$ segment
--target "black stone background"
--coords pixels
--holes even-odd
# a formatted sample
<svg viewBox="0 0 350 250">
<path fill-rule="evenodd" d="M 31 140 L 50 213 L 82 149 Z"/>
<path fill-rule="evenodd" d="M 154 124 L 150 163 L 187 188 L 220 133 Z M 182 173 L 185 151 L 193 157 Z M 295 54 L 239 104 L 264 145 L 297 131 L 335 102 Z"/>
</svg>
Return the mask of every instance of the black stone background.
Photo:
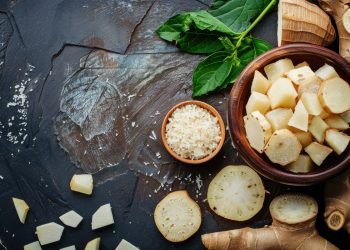
<svg viewBox="0 0 350 250">
<path fill-rule="evenodd" d="M 81 250 L 88 241 L 98 236 L 102 238 L 101 249 L 114 249 L 123 237 L 142 249 L 203 249 L 200 239 L 200 234 L 246 226 L 260 227 L 271 222 L 267 206 L 275 195 L 289 191 L 309 193 L 319 201 L 320 211 L 317 226 L 320 234 L 342 249 L 350 249 L 350 237 L 343 231 L 335 233 L 326 228 L 322 218 L 323 209 L 323 185 L 308 187 L 291 187 L 280 185 L 264 179 L 265 186 L 268 191 L 264 207 L 253 219 L 243 223 L 233 222 L 220 218 L 211 212 L 205 200 L 207 185 L 216 173 L 226 165 L 243 163 L 227 138 L 224 148 L 214 160 L 201 166 L 185 166 L 175 162 L 168 157 L 158 138 L 151 146 L 161 153 L 165 159 L 160 160 L 151 156 L 152 149 L 147 149 L 149 131 L 154 129 L 159 137 L 160 124 L 168 109 L 177 102 L 191 98 L 191 71 L 200 57 L 182 54 L 174 46 L 164 43 L 153 32 L 161 23 L 174 14 L 183 10 L 206 9 L 210 1 L 188 0 L 105 0 L 87 1 L 81 0 L 13 0 L 9 1 L 1 0 L 0 5 L 0 202 L 0 249 L 16 250 L 36 240 L 35 227 L 43 223 L 54 222 L 60 223 L 58 217 L 72 208 L 83 216 L 84 220 L 76 230 L 66 227 L 60 242 L 43 247 L 43 249 L 57 249 L 74 244 Z M 79 59 L 96 52 L 105 55 L 116 55 L 122 58 L 136 55 L 135 59 L 148 55 L 166 65 L 157 76 L 146 81 L 146 90 L 139 92 L 149 96 L 140 96 L 141 104 L 132 103 L 122 110 L 124 115 L 129 113 L 136 119 L 142 116 L 142 128 L 135 133 L 130 132 L 130 124 L 122 122 L 120 126 L 124 127 L 127 146 L 115 145 L 116 154 L 124 147 L 124 155 L 118 163 L 107 168 L 92 168 L 95 184 L 93 195 L 89 197 L 69 191 L 69 182 L 72 175 L 92 167 L 84 168 L 76 162 L 59 146 L 55 132 L 55 122 L 59 114 L 60 96 L 64 82 L 70 73 L 79 70 Z M 185 189 L 198 201 L 203 213 L 202 225 L 198 233 L 184 243 L 172 244 L 163 239 L 153 223 L 153 209 L 170 190 Z M 162 175 L 149 177 L 144 174 L 154 170 L 146 168 L 139 159 L 146 155 L 152 158 L 166 174 L 170 180 L 176 174 L 184 176 L 201 174 L 204 184 L 200 190 L 192 180 L 170 181 L 156 193 Z M 91 215 L 99 206 L 111 202 L 115 220 L 115 225 L 94 232 L 90 230 Z M 277 18 L 274 11 L 253 31 L 258 37 L 266 39 L 275 45 Z M 15 85 L 25 82 L 28 105 L 24 107 L 26 118 L 21 117 L 18 111 L 20 107 L 8 107 L 15 93 Z M 31 208 L 25 224 L 20 224 L 11 200 L 13 196 L 25 199 Z M 201 99 L 216 107 L 224 117 L 228 91 Z M 148 112 L 159 110 L 160 114 L 155 120 L 156 124 L 147 119 Z M 8 132 L 17 135 L 18 143 L 8 138 Z M 135 105 L 142 105 L 141 111 L 132 110 Z M 126 69 L 131 75 L 134 69 L 126 64 Z M 179 66 L 184 59 L 189 67 Z M 127 82 L 122 88 L 128 88 Z"/>
</svg>

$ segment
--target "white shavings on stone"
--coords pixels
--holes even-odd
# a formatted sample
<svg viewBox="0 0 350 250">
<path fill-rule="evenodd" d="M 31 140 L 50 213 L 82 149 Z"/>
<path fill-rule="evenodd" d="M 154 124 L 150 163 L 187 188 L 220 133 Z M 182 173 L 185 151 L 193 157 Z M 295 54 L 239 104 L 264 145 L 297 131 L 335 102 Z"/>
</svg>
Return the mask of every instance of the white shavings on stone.
<svg viewBox="0 0 350 250">
<path fill-rule="evenodd" d="M 157 151 L 156 156 L 158 159 L 161 159 L 161 155 L 159 151 L 158 153 Z"/>
<path fill-rule="evenodd" d="M 198 190 L 197 191 L 201 189 L 203 185 L 203 179 L 202 181 L 201 176 L 199 173 L 196 177 L 196 181 L 195 179 L 197 186 Z"/>
<path fill-rule="evenodd" d="M 150 164 L 149 162 L 143 162 L 144 166 L 145 164 L 146 166 Z"/>
<path fill-rule="evenodd" d="M 132 100 L 130 99 L 136 96 L 136 94 L 132 94 L 127 96 L 128 100 L 129 103 L 130 101 Z"/>
<path fill-rule="evenodd" d="M 133 128 L 135 127 L 136 123 L 134 122 L 132 122 L 131 125 Z"/>
<path fill-rule="evenodd" d="M 1 174 L 0 176 L 0 179 L 3 180 L 4 180 L 4 178 Z"/>
<path fill-rule="evenodd" d="M 156 139 L 157 141 L 157 137 L 153 129 L 151 132 L 151 136 L 150 134 L 149 138 L 155 141 Z"/>
<path fill-rule="evenodd" d="M 160 115 L 160 112 L 157 110 L 154 115 Z"/>
<path fill-rule="evenodd" d="M 221 132 L 217 117 L 213 116 L 210 112 L 203 108 L 202 108 L 197 105 L 189 104 L 176 109 L 169 118 L 168 124 L 166 126 L 166 140 L 171 149 L 178 155 L 183 158 L 194 160 L 201 159 L 211 154 L 218 146 L 221 139 Z"/>
</svg>

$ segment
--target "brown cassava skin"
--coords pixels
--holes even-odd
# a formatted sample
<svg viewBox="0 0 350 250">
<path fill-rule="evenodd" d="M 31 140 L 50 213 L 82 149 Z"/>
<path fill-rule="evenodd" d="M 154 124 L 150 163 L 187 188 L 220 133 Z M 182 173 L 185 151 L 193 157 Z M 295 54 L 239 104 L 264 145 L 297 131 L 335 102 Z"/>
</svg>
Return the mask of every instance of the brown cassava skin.
<svg viewBox="0 0 350 250">
<path fill-rule="evenodd" d="M 327 182 L 325 190 L 325 205 L 326 207 L 324 215 L 325 220 L 330 229 L 337 230 L 341 228 L 345 229 L 350 235 L 350 169 L 344 173 L 338 177 L 331 180 Z"/>
<path fill-rule="evenodd" d="M 343 57 L 348 61 L 350 62 L 350 35 L 346 30 L 343 24 L 342 18 L 344 14 L 349 8 L 348 4 L 350 3 L 350 0 L 318 0 L 319 3 L 322 9 L 334 18 L 337 27 L 339 39 L 339 54 Z"/>
<path fill-rule="evenodd" d="M 334 250 L 338 248 L 319 235 L 315 228 L 315 217 L 313 220 L 305 223 L 292 225 L 288 225 L 277 221 L 273 221 L 272 225 L 268 227 L 256 229 L 246 227 L 246 228 L 208 234 L 202 235 L 202 241 L 206 248 L 210 250 L 274 250 L 278 249 L 289 250 L 314 250 L 318 249 L 329 250 Z"/>
</svg>

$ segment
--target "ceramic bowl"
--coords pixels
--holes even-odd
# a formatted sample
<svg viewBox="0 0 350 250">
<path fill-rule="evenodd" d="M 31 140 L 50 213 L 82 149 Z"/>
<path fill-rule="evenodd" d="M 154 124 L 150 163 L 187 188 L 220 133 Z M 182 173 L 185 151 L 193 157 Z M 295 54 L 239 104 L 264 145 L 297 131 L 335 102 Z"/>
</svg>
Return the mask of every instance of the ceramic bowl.
<svg viewBox="0 0 350 250">
<path fill-rule="evenodd" d="M 163 121 L 161 129 L 161 135 L 163 144 L 166 149 L 169 153 L 171 155 L 176 159 L 184 163 L 191 164 L 200 164 L 206 162 L 210 160 L 217 155 L 217 154 L 221 149 L 225 140 L 225 126 L 223 120 L 221 116 L 215 108 L 208 104 L 200 101 L 192 100 L 188 100 L 190 101 L 185 101 L 177 104 L 168 112 Z M 166 136 L 166 125 L 168 124 L 168 120 L 169 118 L 176 109 L 189 104 L 194 104 L 199 106 L 209 111 L 213 116 L 217 117 L 221 132 L 221 139 L 216 149 L 209 155 L 203 158 L 194 160 L 181 157 L 175 153 L 167 143 Z"/>
<path fill-rule="evenodd" d="M 263 154 L 259 154 L 258 152 L 251 148 L 246 137 L 244 126 L 243 117 L 245 114 L 245 107 L 251 91 L 251 85 L 255 70 L 258 70 L 264 74 L 263 68 L 267 65 L 283 58 L 290 58 L 295 65 L 304 61 L 308 62 L 314 71 L 326 63 L 334 67 L 340 76 L 346 81 L 350 81 L 350 64 L 338 54 L 326 48 L 314 45 L 301 43 L 299 44 L 293 44 L 273 49 L 260 56 L 250 63 L 241 73 L 231 90 L 228 102 L 227 117 L 230 135 L 234 145 L 240 154 L 244 161 L 262 175 L 276 182 L 293 185 L 309 185 L 323 182 L 339 174 L 350 166 L 350 151 L 348 149 L 340 155 L 333 153 L 327 157 L 323 164 L 319 167 L 316 166 L 311 172 L 304 174 L 298 174 L 286 171 L 283 167 L 273 163 Z"/>
</svg>

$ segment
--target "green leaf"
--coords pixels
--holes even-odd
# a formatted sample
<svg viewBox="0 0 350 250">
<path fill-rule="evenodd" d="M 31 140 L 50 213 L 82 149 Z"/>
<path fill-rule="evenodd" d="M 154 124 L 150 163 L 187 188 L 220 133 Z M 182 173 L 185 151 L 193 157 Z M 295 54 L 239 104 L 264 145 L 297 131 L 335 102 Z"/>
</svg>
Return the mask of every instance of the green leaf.
<svg viewBox="0 0 350 250">
<path fill-rule="evenodd" d="M 230 74 L 226 79 L 226 80 L 223 84 L 223 88 L 227 88 L 226 87 L 234 82 L 244 68 L 252 61 L 257 57 L 262 54 L 271 49 L 273 47 L 269 43 L 263 40 L 251 37 L 246 37 L 242 42 L 242 44 L 237 53 L 236 63 L 232 68 Z"/>
<path fill-rule="evenodd" d="M 170 42 L 175 42 L 180 49 L 186 52 L 202 54 L 202 53 L 206 54 L 225 49 L 218 38 L 227 35 L 232 36 L 236 34 L 223 23 L 204 10 L 194 12 L 187 12 L 181 13 L 172 17 L 157 29 L 157 34 L 163 39 Z"/>
<path fill-rule="evenodd" d="M 268 6 L 271 0 L 214 0 L 213 4 L 208 11 L 211 14 L 227 25 L 233 32 L 238 33 L 244 32 L 251 25 L 255 18 L 257 18 L 262 11 Z"/>
<path fill-rule="evenodd" d="M 220 37 L 219 39 L 225 49 L 228 50 L 233 51 L 236 47 L 228 37 Z"/>
<path fill-rule="evenodd" d="M 231 53 L 224 51 L 215 52 L 199 63 L 194 71 L 192 79 L 193 83 L 193 97 L 197 97 L 208 93 L 214 91 L 220 87 L 224 83 L 226 79 L 229 75 L 232 67 L 233 62 L 230 57 Z"/>
<path fill-rule="evenodd" d="M 184 34 L 183 33 L 182 37 L 177 40 L 177 44 L 179 48 L 184 51 L 189 53 L 198 54 L 207 54 L 222 50 L 225 48 L 218 38 L 219 37 L 217 34 L 213 34 L 209 33 L 206 34 L 202 32 L 189 32 Z"/>
</svg>

